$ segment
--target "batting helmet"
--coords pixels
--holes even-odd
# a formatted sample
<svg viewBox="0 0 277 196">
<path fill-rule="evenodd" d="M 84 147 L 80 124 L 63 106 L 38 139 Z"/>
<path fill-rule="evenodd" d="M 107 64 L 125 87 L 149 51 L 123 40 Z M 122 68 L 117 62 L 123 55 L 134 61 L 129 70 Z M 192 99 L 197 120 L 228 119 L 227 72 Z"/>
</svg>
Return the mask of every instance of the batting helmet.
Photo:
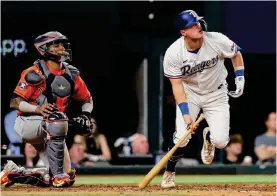
<svg viewBox="0 0 277 196">
<path fill-rule="evenodd" d="M 69 47 L 70 43 L 68 41 L 67 37 L 63 35 L 59 32 L 55 31 L 51 31 L 37 37 L 34 42 L 34 45 L 38 52 L 46 59 L 50 59 L 57 62 L 61 62 L 65 61 L 70 60 L 72 59 L 72 55 L 71 50 Z M 56 54 L 51 51 L 49 51 L 48 46 L 55 44 L 59 44 L 57 43 L 63 43 L 65 49 L 65 53 L 60 54 Z"/>
<path fill-rule="evenodd" d="M 198 22 L 200 23 L 203 31 L 207 31 L 207 25 L 205 21 L 204 22 L 203 17 L 198 16 L 198 15 L 195 11 L 191 10 L 187 10 L 182 12 L 178 15 L 176 22 L 176 26 L 178 30 L 182 30 L 186 28 L 190 27 Z"/>
</svg>

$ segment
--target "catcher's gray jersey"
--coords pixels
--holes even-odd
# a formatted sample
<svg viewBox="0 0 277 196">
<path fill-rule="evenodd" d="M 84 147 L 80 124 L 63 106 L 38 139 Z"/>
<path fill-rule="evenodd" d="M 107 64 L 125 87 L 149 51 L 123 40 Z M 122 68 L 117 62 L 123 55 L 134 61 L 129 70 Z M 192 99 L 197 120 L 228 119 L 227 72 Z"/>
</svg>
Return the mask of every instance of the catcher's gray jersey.
<svg viewBox="0 0 277 196">
<path fill-rule="evenodd" d="M 203 37 L 203 45 L 196 54 L 187 51 L 185 44 L 184 38 L 182 36 L 172 44 L 167 50 L 164 59 L 164 73 L 166 77 L 173 78 L 182 78 L 184 82 L 186 87 L 200 94 L 204 94 L 214 90 L 221 84 L 224 82 L 227 76 L 227 71 L 224 65 L 224 58 L 231 58 L 236 53 L 237 49 L 236 44 L 223 34 L 215 32 L 204 32 Z"/>
</svg>

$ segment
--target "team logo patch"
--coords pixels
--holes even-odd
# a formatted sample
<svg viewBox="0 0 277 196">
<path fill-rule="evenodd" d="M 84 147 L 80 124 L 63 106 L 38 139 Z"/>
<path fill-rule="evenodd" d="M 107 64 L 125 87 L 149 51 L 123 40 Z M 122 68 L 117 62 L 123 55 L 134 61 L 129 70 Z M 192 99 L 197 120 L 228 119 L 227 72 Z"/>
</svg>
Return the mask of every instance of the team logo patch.
<svg viewBox="0 0 277 196">
<path fill-rule="evenodd" d="M 28 86 L 28 84 L 24 81 L 20 81 L 18 85 L 19 89 L 22 90 L 26 90 Z"/>
<path fill-rule="evenodd" d="M 62 85 L 58 85 L 58 89 L 60 90 L 64 90 L 66 87 L 61 84 Z"/>
</svg>

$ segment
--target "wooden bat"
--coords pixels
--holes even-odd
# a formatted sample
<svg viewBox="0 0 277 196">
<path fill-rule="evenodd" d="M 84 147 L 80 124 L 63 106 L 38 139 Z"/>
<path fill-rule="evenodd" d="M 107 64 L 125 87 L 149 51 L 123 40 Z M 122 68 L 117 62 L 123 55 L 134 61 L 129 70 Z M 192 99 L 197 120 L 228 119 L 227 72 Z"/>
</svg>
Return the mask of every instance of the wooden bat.
<svg viewBox="0 0 277 196">
<path fill-rule="evenodd" d="M 191 134 L 194 130 L 194 128 L 198 126 L 201 121 L 205 118 L 203 114 L 201 114 L 199 118 L 197 120 L 192 126 L 188 127 L 188 130 L 184 135 L 166 155 L 156 164 L 144 178 L 138 185 L 141 189 L 145 188 L 151 181 L 160 171 L 168 161 L 181 144 L 183 143 L 190 133 Z"/>
</svg>

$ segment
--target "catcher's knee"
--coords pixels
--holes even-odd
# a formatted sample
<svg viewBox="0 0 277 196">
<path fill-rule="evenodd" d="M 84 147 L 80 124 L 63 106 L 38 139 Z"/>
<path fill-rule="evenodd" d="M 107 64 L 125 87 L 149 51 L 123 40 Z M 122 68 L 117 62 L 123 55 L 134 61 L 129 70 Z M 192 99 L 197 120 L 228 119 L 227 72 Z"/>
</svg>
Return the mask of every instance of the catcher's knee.
<svg viewBox="0 0 277 196">
<path fill-rule="evenodd" d="M 47 133 L 51 136 L 49 139 L 53 138 L 58 137 L 66 136 L 68 131 L 68 120 L 67 115 L 61 112 L 54 112 L 47 117 L 46 122 L 46 129 Z"/>
</svg>

